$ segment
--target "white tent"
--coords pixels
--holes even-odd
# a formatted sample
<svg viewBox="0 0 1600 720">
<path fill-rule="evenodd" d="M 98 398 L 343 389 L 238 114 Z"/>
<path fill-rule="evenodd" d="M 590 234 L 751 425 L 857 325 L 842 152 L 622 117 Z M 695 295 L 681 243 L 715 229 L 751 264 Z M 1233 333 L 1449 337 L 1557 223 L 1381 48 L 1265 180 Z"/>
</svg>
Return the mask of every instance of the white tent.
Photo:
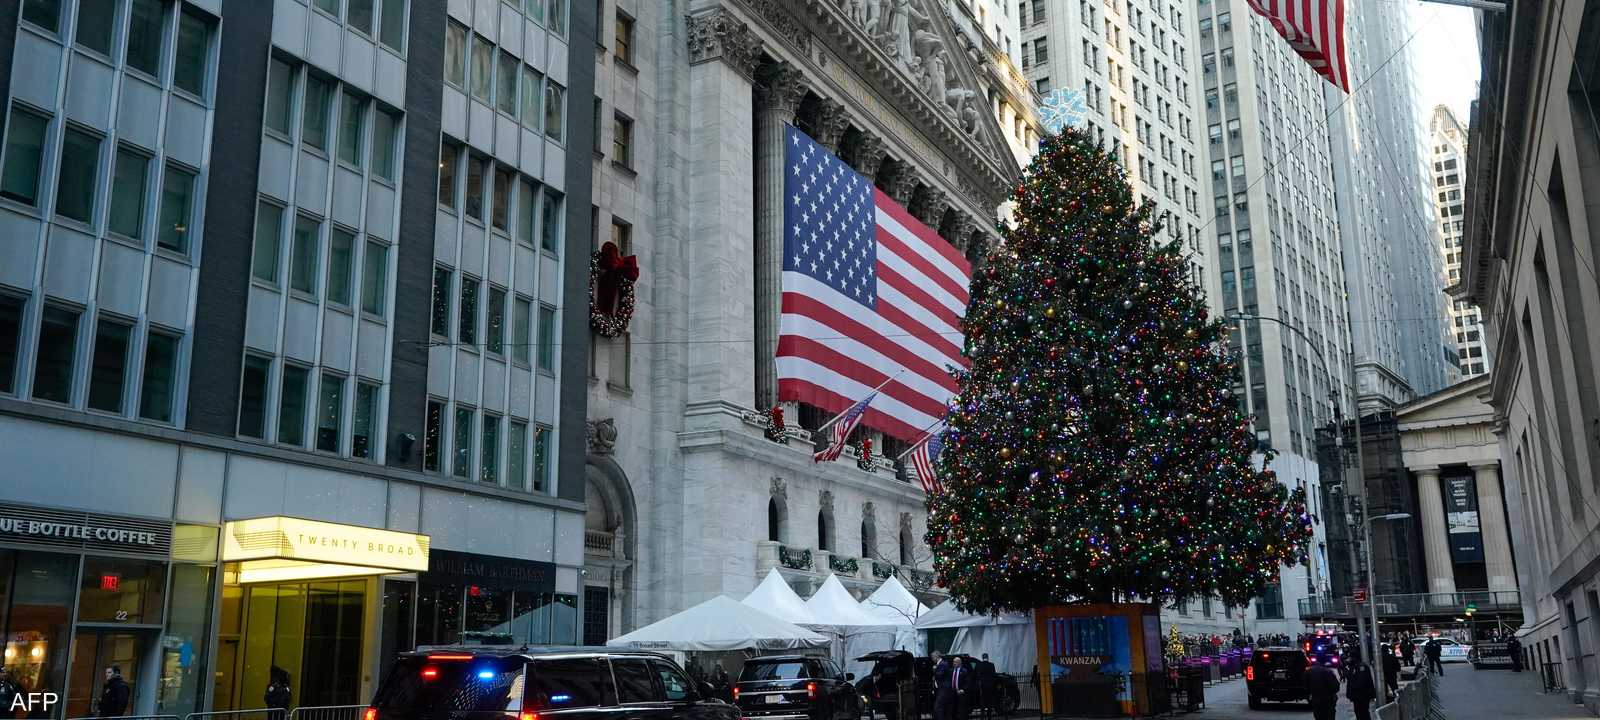
<svg viewBox="0 0 1600 720">
<path fill-rule="evenodd" d="M 747 649 L 790 649 L 828 646 L 828 638 L 723 596 L 718 596 L 682 612 L 609 641 L 610 646 L 646 649 L 666 649 L 682 651 L 725 651 Z"/>
<path fill-rule="evenodd" d="M 987 653 L 999 672 L 1009 673 L 1022 679 L 1028 678 L 1037 660 L 1034 627 L 1031 615 L 1024 613 L 1002 613 L 998 615 L 983 615 L 966 613 L 959 610 L 953 601 L 946 601 L 918 619 L 916 626 L 919 631 L 944 628 L 958 628 L 950 649 L 951 653 L 960 653 L 978 657 Z"/>
<path fill-rule="evenodd" d="M 910 593 L 896 576 L 892 575 L 867 598 L 860 603 L 862 610 L 891 624 L 900 625 L 911 625 L 918 618 L 931 611 Z"/>
<path fill-rule="evenodd" d="M 837 576 L 830 574 L 821 587 L 806 603 L 816 622 L 806 626 L 834 638 L 832 654 L 847 671 L 861 675 L 870 671 L 870 665 L 855 662 L 854 658 L 872 651 L 896 648 L 896 624 L 865 611 L 843 586 Z"/>
<path fill-rule="evenodd" d="M 953 600 L 948 600 L 919 617 L 915 626 L 920 630 L 944 628 L 980 627 L 1000 625 L 1032 624 L 1031 617 L 1025 613 L 1002 613 L 994 616 L 967 613 L 958 609 Z"/>
<path fill-rule="evenodd" d="M 799 625 L 815 624 L 816 620 L 807 605 L 783 578 L 777 569 L 773 568 L 763 580 L 741 603 L 789 622 Z"/>
<path fill-rule="evenodd" d="M 890 624 L 874 615 L 868 614 L 843 586 L 836 575 L 830 574 L 815 594 L 805 602 L 813 617 L 813 624 L 838 627 L 876 626 Z"/>
</svg>

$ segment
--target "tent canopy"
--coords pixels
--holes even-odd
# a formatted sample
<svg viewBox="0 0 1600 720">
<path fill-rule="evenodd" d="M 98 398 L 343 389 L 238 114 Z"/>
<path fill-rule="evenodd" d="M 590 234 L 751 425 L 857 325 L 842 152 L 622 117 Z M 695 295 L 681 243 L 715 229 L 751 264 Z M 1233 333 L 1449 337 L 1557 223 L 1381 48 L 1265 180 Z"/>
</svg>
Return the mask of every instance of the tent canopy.
<svg viewBox="0 0 1600 720">
<path fill-rule="evenodd" d="M 895 625 L 911 625 L 916 619 L 929 612 L 928 608 L 920 603 L 900 581 L 896 576 L 892 575 L 867 598 L 860 603 L 861 608 L 870 615 Z"/>
<path fill-rule="evenodd" d="M 1027 613 L 1002 613 L 996 616 L 965 613 L 958 609 L 953 600 L 948 600 L 919 617 L 915 627 L 920 630 L 943 628 L 983 627 L 1005 625 L 1026 624 L 1032 621 Z"/>
<path fill-rule="evenodd" d="M 666 649 L 682 651 L 725 651 L 747 649 L 791 649 L 828 646 L 827 638 L 724 596 L 717 596 L 707 601 L 655 623 L 609 641 L 608 646 L 647 649 Z"/>
<path fill-rule="evenodd" d="M 783 578 L 777 569 L 773 568 L 763 580 L 741 603 L 796 625 L 816 624 L 816 620 L 806 604 Z"/>
<path fill-rule="evenodd" d="M 808 624 L 842 627 L 873 626 L 895 625 L 864 611 L 860 605 L 843 586 L 837 576 L 830 574 L 822 586 L 805 604 L 813 616 L 813 622 Z"/>
</svg>

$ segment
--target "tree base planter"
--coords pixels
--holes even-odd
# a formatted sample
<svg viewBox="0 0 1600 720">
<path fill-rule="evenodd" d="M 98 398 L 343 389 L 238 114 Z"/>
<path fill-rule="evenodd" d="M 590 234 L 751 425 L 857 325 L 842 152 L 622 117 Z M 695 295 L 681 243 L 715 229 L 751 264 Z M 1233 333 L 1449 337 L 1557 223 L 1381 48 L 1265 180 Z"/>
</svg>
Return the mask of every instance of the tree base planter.
<svg viewBox="0 0 1600 720">
<path fill-rule="evenodd" d="M 1161 644 L 1159 607 L 1149 603 L 1093 604 L 1043 607 L 1034 610 L 1038 663 L 1045 686 L 1041 713 L 1099 717 L 1140 717 L 1169 712 L 1171 708 Z"/>
</svg>

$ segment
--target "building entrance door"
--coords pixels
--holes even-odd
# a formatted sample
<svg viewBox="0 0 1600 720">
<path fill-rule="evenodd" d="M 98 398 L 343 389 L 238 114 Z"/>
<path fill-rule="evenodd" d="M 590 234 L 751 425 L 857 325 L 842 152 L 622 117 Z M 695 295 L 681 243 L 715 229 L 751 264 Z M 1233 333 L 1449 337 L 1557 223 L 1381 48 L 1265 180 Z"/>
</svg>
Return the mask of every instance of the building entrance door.
<svg viewBox="0 0 1600 720">
<path fill-rule="evenodd" d="M 99 715 L 101 695 L 106 682 L 105 670 L 112 665 L 118 666 L 129 689 L 129 700 L 122 714 L 134 714 L 141 697 L 141 662 L 152 647 L 156 633 L 149 631 L 131 631 L 121 628 L 90 628 L 80 627 L 75 634 L 72 646 L 69 670 L 68 695 L 65 701 L 65 717 L 73 718 Z"/>
<path fill-rule="evenodd" d="M 266 688 L 275 669 L 285 674 L 290 682 L 293 707 L 349 705 L 364 702 L 362 663 L 369 640 L 365 631 L 365 609 L 370 581 L 364 578 L 224 587 L 222 631 L 219 637 L 219 674 L 215 708 L 220 709 L 242 709 L 263 707 Z"/>
</svg>

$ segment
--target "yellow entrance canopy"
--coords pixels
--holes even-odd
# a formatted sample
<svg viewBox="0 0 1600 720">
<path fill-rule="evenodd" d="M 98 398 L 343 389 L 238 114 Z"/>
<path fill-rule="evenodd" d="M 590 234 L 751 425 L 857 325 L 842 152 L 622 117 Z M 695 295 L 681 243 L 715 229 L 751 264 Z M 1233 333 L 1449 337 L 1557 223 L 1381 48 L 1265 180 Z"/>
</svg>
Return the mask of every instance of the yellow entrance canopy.
<svg viewBox="0 0 1600 720">
<path fill-rule="evenodd" d="M 423 571 L 428 570 L 429 536 L 280 516 L 228 521 L 224 526 L 223 562 L 239 562 L 238 582 L 242 584 Z"/>
</svg>

